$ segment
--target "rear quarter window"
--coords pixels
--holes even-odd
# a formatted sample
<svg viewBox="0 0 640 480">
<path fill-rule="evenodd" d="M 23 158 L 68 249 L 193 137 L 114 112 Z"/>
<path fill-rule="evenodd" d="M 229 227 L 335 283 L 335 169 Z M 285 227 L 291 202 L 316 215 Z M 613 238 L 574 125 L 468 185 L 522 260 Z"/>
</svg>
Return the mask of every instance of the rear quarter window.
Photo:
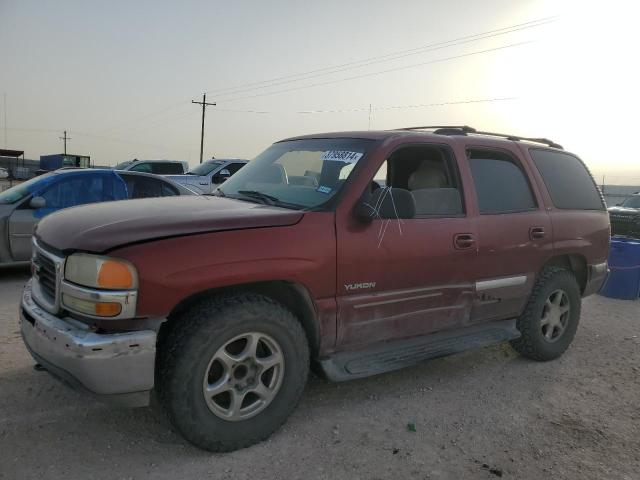
<svg viewBox="0 0 640 480">
<path fill-rule="evenodd" d="M 536 166 L 542 177 L 555 207 L 559 209 L 598 210 L 604 210 L 605 206 L 601 196 L 591 175 L 581 160 L 575 156 L 567 153 L 541 149 L 530 149 L 530 154 Z"/>
<path fill-rule="evenodd" d="M 168 163 L 170 162 L 164 163 L 159 162 L 152 165 L 152 172 L 156 174 L 164 175 L 179 174 L 184 174 L 184 169 L 182 164 L 176 162 Z"/>
</svg>

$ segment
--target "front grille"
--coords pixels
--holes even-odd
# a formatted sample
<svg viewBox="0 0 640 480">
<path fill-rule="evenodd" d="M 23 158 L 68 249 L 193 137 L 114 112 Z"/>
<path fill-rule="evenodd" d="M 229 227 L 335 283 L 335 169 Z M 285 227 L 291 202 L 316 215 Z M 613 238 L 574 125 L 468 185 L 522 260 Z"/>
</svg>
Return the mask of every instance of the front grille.
<svg viewBox="0 0 640 480">
<path fill-rule="evenodd" d="M 36 269 L 35 273 L 42 292 L 44 294 L 48 297 L 47 300 L 54 304 L 56 297 L 56 267 L 54 262 L 39 251 L 36 251 L 34 261 Z"/>
<path fill-rule="evenodd" d="M 640 238 L 640 216 L 627 214 L 610 214 L 611 231 L 613 235 L 621 235 Z"/>
</svg>

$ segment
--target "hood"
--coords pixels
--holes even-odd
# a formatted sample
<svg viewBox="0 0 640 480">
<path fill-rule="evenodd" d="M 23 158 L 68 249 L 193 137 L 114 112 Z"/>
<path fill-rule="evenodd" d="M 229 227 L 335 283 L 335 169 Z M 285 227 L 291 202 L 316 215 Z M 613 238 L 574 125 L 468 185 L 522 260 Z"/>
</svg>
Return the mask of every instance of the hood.
<svg viewBox="0 0 640 480">
<path fill-rule="evenodd" d="M 66 209 L 48 216 L 38 223 L 35 237 L 45 244 L 60 251 L 79 250 L 94 252 L 102 252 L 130 243 L 183 235 L 238 229 L 294 225 L 303 217 L 303 212 L 226 198 L 203 196 L 178 196 L 172 197 L 117 201 L 88 205 Z"/>
</svg>

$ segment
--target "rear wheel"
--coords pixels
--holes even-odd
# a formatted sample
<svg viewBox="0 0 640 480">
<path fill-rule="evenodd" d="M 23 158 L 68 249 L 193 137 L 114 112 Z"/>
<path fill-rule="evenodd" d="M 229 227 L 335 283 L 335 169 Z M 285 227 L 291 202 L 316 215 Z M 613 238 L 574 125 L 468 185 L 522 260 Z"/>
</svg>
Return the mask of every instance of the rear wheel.
<svg viewBox="0 0 640 480">
<path fill-rule="evenodd" d="M 283 423 L 296 406 L 305 386 L 309 367 L 309 351 L 304 331 L 294 315 L 281 305 L 264 296 L 247 294 L 208 300 L 196 305 L 173 322 L 171 330 L 163 340 L 158 361 L 157 382 L 161 400 L 172 422 L 185 438 L 199 447 L 210 451 L 221 452 L 247 447 L 268 437 Z"/>
<path fill-rule="evenodd" d="M 522 336 L 511 342 L 512 346 L 525 357 L 540 361 L 552 360 L 560 356 L 568 348 L 574 337 L 579 323 L 581 304 L 581 293 L 577 282 L 572 272 L 558 267 L 546 267 L 537 280 L 529 300 L 522 315 L 517 319 L 517 327 Z"/>
</svg>

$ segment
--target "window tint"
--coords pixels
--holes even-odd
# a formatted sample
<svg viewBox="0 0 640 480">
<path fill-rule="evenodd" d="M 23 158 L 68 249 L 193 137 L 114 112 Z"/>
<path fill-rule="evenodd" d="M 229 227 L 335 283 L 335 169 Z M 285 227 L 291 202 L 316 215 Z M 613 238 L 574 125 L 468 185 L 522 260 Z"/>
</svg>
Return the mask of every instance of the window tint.
<svg viewBox="0 0 640 480">
<path fill-rule="evenodd" d="M 227 164 L 226 168 L 230 173 L 232 175 L 242 168 L 244 165 L 245 167 L 245 163 L 232 163 L 228 165 Z"/>
<path fill-rule="evenodd" d="M 166 196 L 174 196 L 179 195 L 179 194 L 178 190 L 171 185 L 168 184 L 164 182 L 160 182 L 162 183 L 161 188 L 161 196 L 165 197 Z"/>
<path fill-rule="evenodd" d="M 115 190 L 114 179 L 107 176 L 99 175 L 72 175 L 67 178 L 63 178 L 43 191 L 41 195 L 46 201 L 45 209 L 50 210 L 55 210 L 85 204 L 114 200 L 120 197 Z"/>
<path fill-rule="evenodd" d="M 184 172 L 182 164 L 175 162 L 159 162 L 152 164 L 152 172 L 156 174 L 164 175 L 168 175 L 183 174 Z"/>
<path fill-rule="evenodd" d="M 545 183 L 555 207 L 562 209 L 573 209 L 604 210 L 602 199 L 590 174 L 582 162 L 575 156 L 564 153 L 540 149 L 530 149 L 530 153 Z"/>
<path fill-rule="evenodd" d="M 167 185 L 164 181 L 144 176 L 130 175 L 122 175 L 125 181 L 127 187 L 128 197 L 130 199 L 150 198 L 154 197 L 167 196 L 166 190 L 162 187 L 166 185 L 170 190 L 174 187 Z"/>
<path fill-rule="evenodd" d="M 150 173 L 152 173 L 152 167 L 150 163 L 140 163 L 129 169 L 132 171 Z"/>
<path fill-rule="evenodd" d="M 503 153 L 485 150 L 472 150 L 468 153 L 470 167 L 476 190 L 480 214 L 491 214 L 526 211 L 536 209 L 536 203 L 526 176 L 518 164 L 509 156 Z"/>
<path fill-rule="evenodd" d="M 464 210 L 457 168 L 449 152 L 439 147 L 427 146 L 412 146 L 403 148 L 393 153 L 375 175 L 372 189 L 377 189 L 384 186 L 400 189 L 408 190 L 413 198 L 415 205 L 416 217 L 449 216 L 458 216 L 464 214 Z"/>
</svg>

